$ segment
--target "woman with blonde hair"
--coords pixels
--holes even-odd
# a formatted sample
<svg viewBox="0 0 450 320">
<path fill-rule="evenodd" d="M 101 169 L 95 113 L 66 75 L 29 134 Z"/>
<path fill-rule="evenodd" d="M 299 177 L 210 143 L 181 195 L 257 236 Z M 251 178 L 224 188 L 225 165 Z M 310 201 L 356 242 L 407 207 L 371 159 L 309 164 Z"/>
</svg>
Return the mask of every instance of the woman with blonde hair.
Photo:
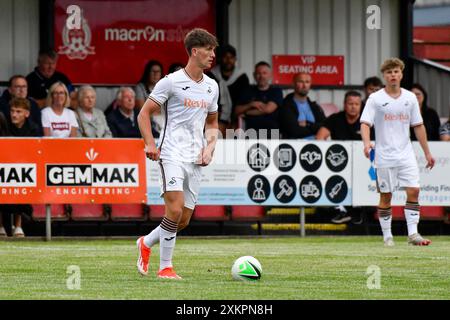
<svg viewBox="0 0 450 320">
<path fill-rule="evenodd" d="M 75 113 L 68 108 L 70 105 L 70 98 L 68 90 L 64 83 L 60 82 L 56 82 L 51 86 L 47 95 L 46 104 L 47 106 L 41 111 L 44 136 L 49 136 L 58 138 L 77 137 L 77 133 L 78 125 Z"/>
</svg>

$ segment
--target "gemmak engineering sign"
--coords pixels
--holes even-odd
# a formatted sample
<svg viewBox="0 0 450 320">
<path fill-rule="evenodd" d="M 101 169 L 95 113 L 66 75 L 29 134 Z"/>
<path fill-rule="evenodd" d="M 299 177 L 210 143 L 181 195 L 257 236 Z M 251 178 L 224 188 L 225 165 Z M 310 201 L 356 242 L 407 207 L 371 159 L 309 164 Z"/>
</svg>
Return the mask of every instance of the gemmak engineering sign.
<svg viewBox="0 0 450 320">
<path fill-rule="evenodd" d="M 137 139 L 101 139 L 97 140 L 81 139 L 0 139 L 0 150 L 9 150 L 0 154 L 0 203 L 142 203 L 146 201 L 145 186 L 145 164 L 142 141 Z"/>
</svg>

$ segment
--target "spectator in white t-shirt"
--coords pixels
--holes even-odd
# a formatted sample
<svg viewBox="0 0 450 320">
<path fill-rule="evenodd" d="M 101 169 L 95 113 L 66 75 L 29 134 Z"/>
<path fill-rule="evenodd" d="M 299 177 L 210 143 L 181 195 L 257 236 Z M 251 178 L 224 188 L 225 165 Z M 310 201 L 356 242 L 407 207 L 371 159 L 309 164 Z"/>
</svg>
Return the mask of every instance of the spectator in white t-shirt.
<svg viewBox="0 0 450 320">
<path fill-rule="evenodd" d="M 41 111 L 44 136 L 49 136 L 58 138 L 77 137 L 77 133 L 78 125 L 75 113 L 68 108 L 70 105 L 70 97 L 66 86 L 61 82 L 55 82 L 50 88 L 47 96 L 46 103 L 47 106 Z"/>
</svg>

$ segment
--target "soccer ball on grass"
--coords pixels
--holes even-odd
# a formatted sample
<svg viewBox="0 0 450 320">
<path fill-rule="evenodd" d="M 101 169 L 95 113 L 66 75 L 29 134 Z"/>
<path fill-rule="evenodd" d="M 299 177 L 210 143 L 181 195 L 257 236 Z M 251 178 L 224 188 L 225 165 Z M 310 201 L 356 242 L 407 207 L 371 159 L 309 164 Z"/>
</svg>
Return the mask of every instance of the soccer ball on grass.
<svg viewBox="0 0 450 320">
<path fill-rule="evenodd" d="M 236 259 L 232 267 L 231 274 L 232 272 L 233 279 L 243 281 L 253 281 L 261 279 L 262 269 L 260 262 L 255 258 L 251 256 L 243 256 L 237 259 Z"/>
</svg>

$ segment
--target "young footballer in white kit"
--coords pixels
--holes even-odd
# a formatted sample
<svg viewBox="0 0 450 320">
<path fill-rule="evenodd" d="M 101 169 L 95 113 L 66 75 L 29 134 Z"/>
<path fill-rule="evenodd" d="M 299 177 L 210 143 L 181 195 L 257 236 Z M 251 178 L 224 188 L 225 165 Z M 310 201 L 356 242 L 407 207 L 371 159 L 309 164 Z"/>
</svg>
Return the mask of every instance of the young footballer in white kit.
<svg viewBox="0 0 450 320">
<path fill-rule="evenodd" d="M 391 204 L 392 194 L 397 188 L 406 189 L 407 199 L 405 209 L 405 215 L 408 231 L 408 243 L 415 245 L 429 245 L 431 241 L 422 237 L 418 232 L 418 226 L 420 215 L 420 207 L 418 202 L 419 192 L 419 169 L 410 139 L 410 127 L 414 128 L 415 133 L 425 155 L 427 163 L 427 168 L 433 168 L 435 161 L 429 150 L 426 133 L 416 96 L 411 92 L 399 86 L 403 76 L 404 64 L 399 58 L 392 58 L 387 60 L 382 64 L 381 69 L 385 82 L 385 88 L 371 94 L 366 104 L 360 120 L 361 124 L 361 134 L 364 145 L 364 152 L 367 158 L 374 147 L 370 140 L 370 127 L 375 126 L 375 162 L 377 177 L 377 186 L 380 197 L 378 211 L 379 219 L 383 234 L 385 246 L 393 246 L 394 244 L 391 228 L 392 217 L 391 212 Z"/>
<path fill-rule="evenodd" d="M 184 42 L 189 58 L 186 67 L 168 75 L 158 82 L 139 113 L 138 122 L 146 146 L 145 151 L 148 158 L 155 161 L 159 161 L 160 173 L 161 194 L 164 198 L 165 206 L 165 215 L 160 225 L 149 234 L 141 237 L 137 241 L 139 255 L 137 264 L 138 270 L 142 275 L 147 275 L 151 248 L 156 243 L 160 242 L 160 264 L 158 278 L 181 279 L 173 269 L 172 259 L 177 232 L 188 225 L 197 201 L 201 175 L 201 166 L 206 166 L 211 162 L 218 134 L 218 86 L 215 81 L 203 73 L 203 69 L 210 69 L 215 56 L 214 50 L 218 45 L 215 37 L 204 29 L 197 28 L 189 32 L 186 36 Z M 165 125 L 161 133 L 157 147 L 152 135 L 150 117 L 153 112 L 160 109 L 165 118 Z"/>
</svg>

